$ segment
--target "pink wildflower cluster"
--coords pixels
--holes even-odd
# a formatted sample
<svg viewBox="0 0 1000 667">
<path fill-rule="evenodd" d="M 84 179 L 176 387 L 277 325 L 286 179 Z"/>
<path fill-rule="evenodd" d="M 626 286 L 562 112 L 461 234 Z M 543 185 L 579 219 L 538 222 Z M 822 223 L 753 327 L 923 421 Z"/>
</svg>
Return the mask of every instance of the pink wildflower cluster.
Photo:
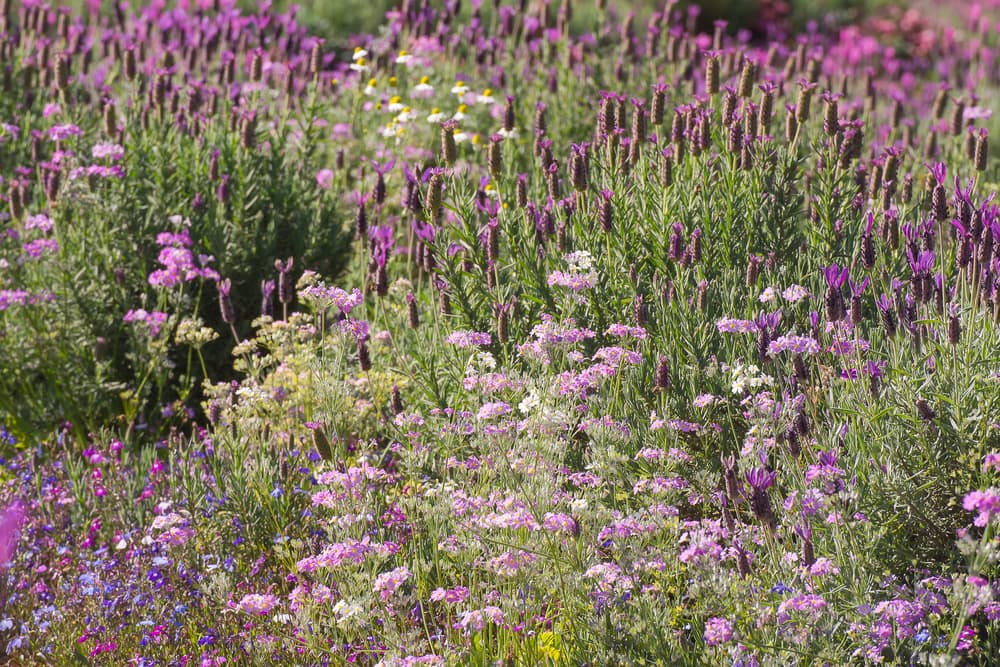
<svg viewBox="0 0 1000 667">
<path fill-rule="evenodd" d="M 149 312 L 144 309 L 130 309 L 123 318 L 123 321 L 127 323 L 139 323 L 144 324 L 152 338 L 156 338 L 158 335 L 162 326 L 166 321 L 168 317 L 167 313 L 160 311 L 155 311 Z"/>
<path fill-rule="evenodd" d="M 491 344 L 492 339 L 489 333 L 484 332 L 466 331 L 462 330 L 453 332 L 447 336 L 445 342 L 460 348 L 465 348 L 477 346 L 487 346 Z"/>
<path fill-rule="evenodd" d="M 378 593 L 381 600 L 385 601 L 389 600 L 402 585 L 412 577 L 410 570 L 404 566 L 381 574 L 376 577 L 373 587 L 373 592 Z"/>
<path fill-rule="evenodd" d="M 207 265 L 215 258 L 209 255 L 199 255 L 197 267 L 191 249 L 192 243 L 188 230 L 184 228 L 177 232 L 162 232 L 157 237 L 157 244 L 162 247 L 157 260 L 162 268 L 153 271 L 149 276 L 148 280 L 149 284 L 155 287 L 169 288 L 181 283 L 197 279 L 218 280 L 220 275 Z"/>
<path fill-rule="evenodd" d="M 238 611 L 252 615 L 256 615 L 261 616 L 269 613 L 278 605 L 278 597 L 268 594 L 255 594 L 251 593 L 244 596 L 237 605 Z"/>
</svg>

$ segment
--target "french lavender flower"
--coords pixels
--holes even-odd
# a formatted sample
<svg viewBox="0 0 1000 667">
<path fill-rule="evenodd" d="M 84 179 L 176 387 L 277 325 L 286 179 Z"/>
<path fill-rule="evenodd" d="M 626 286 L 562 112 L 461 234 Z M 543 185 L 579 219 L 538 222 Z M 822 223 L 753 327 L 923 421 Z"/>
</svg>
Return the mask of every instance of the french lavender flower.
<svg viewBox="0 0 1000 667">
<path fill-rule="evenodd" d="M 823 274 L 828 287 L 825 297 L 825 303 L 828 321 L 837 321 L 843 319 L 845 315 L 845 307 L 843 295 L 841 289 L 848 277 L 849 271 L 846 266 L 841 270 L 837 264 L 833 264 L 823 270 Z"/>
<path fill-rule="evenodd" d="M 751 488 L 750 505 L 753 514 L 772 533 L 777 529 L 777 523 L 767 491 L 773 484 L 777 476 L 777 471 L 768 472 L 765 468 L 756 468 L 748 472 L 746 478 Z"/>
</svg>

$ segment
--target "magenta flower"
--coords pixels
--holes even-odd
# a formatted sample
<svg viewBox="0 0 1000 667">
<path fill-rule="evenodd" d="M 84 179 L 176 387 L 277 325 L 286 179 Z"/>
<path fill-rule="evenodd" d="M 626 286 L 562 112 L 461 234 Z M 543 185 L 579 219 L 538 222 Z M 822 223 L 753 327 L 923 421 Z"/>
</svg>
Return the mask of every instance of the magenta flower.
<svg viewBox="0 0 1000 667">
<path fill-rule="evenodd" d="M 322 169 L 316 173 L 316 182 L 319 187 L 324 190 L 330 190 L 333 184 L 334 174 L 332 170 L 328 169 Z"/>
</svg>

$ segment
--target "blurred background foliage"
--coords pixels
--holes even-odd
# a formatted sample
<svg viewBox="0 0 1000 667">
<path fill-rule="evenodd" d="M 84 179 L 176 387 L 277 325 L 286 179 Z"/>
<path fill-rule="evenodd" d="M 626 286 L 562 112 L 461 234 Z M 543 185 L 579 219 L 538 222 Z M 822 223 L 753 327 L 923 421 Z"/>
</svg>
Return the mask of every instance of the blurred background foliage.
<svg viewBox="0 0 1000 667">
<path fill-rule="evenodd" d="M 727 20 L 731 31 L 746 29 L 754 31 L 776 20 L 786 23 L 790 34 L 805 28 L 810 21 L 834 21 L 838 23 L 854 20 L 877 7 L 888 3 L 884 0 L 702 0 L 698 2 L 679 2 L 680 7 L 698 5 L 698 23 L 709 32 L 715 20 Z M 325 37 L 332 46 L 347 47 L 353 35 L 375 34 L 383 22 L 384 13 L 399 3 L 394 0 L 274 0 L 272 7 L 280 11 L 296 4 L 300 6 L 300 18 L 313 33 Z M 572 29 L 579 33 L 591 30 L 599 19 L 598 2 L 609 5 L 612 11 L 636 12 L 636 26 L 641 26 L 650 14 L 665 7 L 663 0 L 568 0 L 573 6 Z M 259 6 L 257 0 L 239 0 L 238 5 L 247 10 L 254 10 Z M 552 0 L 548 3 L 552 12 L 558 11 L 560 0 Z M 483 0 L 482 11 L 486 14 L 493 6 L 489 0 Z M 464 11 L 469 12 L 473 3 L 466 0 L 461 3 Z M 541 0 L 525 0 L 529 5 Z M 441 0 L 431 0 L 433 4 L 440 4 Z"/>
</svg>

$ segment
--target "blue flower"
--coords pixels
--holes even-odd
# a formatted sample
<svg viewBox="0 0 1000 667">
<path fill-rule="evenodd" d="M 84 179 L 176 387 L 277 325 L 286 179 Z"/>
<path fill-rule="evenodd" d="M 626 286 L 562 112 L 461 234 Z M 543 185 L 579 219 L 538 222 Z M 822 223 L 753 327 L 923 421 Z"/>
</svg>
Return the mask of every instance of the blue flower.
<svg viewBox="0 0 1000 667">
<path fill-rule="evenodd" d="M 914 638 L 917 643 L 924 643 L 928 641 L 930 637 L 929 629 L 925 628 L 917 633 Z"/>
</svg>

